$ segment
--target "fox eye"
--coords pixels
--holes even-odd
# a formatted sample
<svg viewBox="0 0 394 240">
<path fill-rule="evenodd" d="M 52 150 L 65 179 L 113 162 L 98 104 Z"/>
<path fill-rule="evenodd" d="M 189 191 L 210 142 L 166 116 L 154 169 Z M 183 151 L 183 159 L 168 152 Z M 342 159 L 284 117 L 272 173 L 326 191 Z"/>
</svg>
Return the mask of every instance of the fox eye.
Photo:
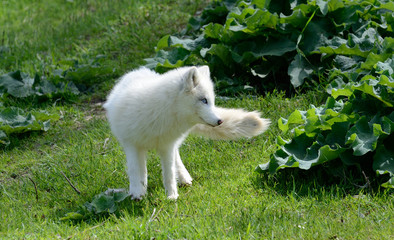
<svg viewBox="0 0 394 240">
<path fill-rule="evenodd" d="M 203 104 L 208 104 L 208 102 L 206 98 L 202 98 L 201 101 Z"/>
</svg>

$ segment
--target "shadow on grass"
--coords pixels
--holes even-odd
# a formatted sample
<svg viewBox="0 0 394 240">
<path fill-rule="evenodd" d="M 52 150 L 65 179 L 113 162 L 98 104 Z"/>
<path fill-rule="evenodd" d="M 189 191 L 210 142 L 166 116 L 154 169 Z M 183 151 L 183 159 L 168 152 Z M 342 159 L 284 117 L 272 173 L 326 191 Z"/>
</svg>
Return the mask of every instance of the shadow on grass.
<svg viewBox="0 0 394 240">
<path fill-rule="evenodd" d="M 9 145 L 0 144 L 0 150 L 6 152 L 6 151 L 10 151 L 18 147 L 22 147 L 26 140 L 27 141 L 32 138 L 39 136 L 43 131 L 30 131 L 32 132 L 15 133 L 8 136 Z"/>
<path fill-rule="evenodd" d="M 344 197 L 347 195 L 356 195 L 362 193 L 367 193 L 373 195 L 381 193 L 381 184 L 389 180 L 389 174 L 377 176 L 372 169 L 372 161 L 367 158 L 371 157 L 366 155 L 359 166 L 346 166 L 339 159 L 323 165 L 313 167 L 308 170 L 304 170 L 297 168 L 292 168 L 282 169 L 274 175 L 267 173 L 258 174 L 253 183 L 256 188 L 263 189 L 268 188 L 273 190 L 277 193 L 283 195 L 295 194 L 300 197 L 309 196 L 318 196 L 324 193 L 331 192 L 335 192 L 336 197 Z M 392 192 L 392 189 L 387 190 Z"/>
</svg>

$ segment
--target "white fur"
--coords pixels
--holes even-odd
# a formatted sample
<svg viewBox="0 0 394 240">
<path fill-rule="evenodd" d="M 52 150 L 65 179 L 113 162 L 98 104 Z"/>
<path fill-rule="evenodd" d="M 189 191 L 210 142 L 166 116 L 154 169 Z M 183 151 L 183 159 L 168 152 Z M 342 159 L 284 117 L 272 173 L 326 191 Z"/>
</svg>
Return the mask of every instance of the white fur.
<svg viewBox="0 0 394 240">
<path fill-rule="evenodd" d="M 151 149 L 156 149 L 161 159 L 164 185 L 168 198 L 175 200 L 178 196 L 176 180 L 181 184 L 191 185 L 192 179 L 182 162 L 179 153 L 179 147 L 190 131 L 216 139 L 234 139 L 242 137 L 250 137 L 260 134 L 268 128 L 269 120 L 260 118 L 258 112 L 246 112 L 240 109 L 232 109 L 216 108 L 214 104 L 215 96 L 208 66 L 200 67 L 184 67 L 173 70 L 161 75 L 146 68 L 141 68 L 125 74 L 115 86 L 104 105 L 112 131 L 123 147 L 126 154 L 128 174 L 130 183 L 129 192 L 133 198 L 139 199 L 146 194 L 147 184 L 146 152 Z"/>
</svg>

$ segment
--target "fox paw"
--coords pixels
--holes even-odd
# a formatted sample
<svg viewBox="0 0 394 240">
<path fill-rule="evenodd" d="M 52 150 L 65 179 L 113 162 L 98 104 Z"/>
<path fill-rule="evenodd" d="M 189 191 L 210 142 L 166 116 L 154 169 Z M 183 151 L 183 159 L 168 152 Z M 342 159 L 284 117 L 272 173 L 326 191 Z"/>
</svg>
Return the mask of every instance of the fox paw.
<svg viewBox="0 0 394 240">
<path fill-rule="evenodd" d="M 167 199 L 172 200 L 177 200 L 177 199 L 179 195 L 175 193 L 170 195 L 169 196 L 168 194 Z"/>
<path fill-rule="evenodd" d="M 132 200 L 138 200 L 136 201 L 142 200 L 142 199 L 145 195 L 146 194 L 146 190 L 144 189 L 138 189 L 130 188 L 129 192 L 129 196 L 130 195 Z"/>
<path fill-rule="evenodd" d="M 181 181 L 179 182 L 179 186 L 184 187 L 191 186 L 192 184 L 192 180 L 188 180 L 190 181 Z"/>
<path fill-rule="evenodd" d="M 192 180 L 193 180 L 189 173 L 186 171 L 182 172 L 178 172 L 177 177 L 177 181 L 180 186 L 187 186 L 192 185 Z"/>
<path fill-rule="evenodd" d="M 179 185 L 182 186 L 188 186 L 192 185 L 192 179 L 189 175 L 189 177 L 179 177 L 178 182 Z"/>
<path fill-rule="evenodd" d="M 143 196 L 139 196 L 139 197 L 131 195 L 130 197 L 132 198 L 130 199 L 136 202 L 138 202 L 142 200 Z"/>
</svg>

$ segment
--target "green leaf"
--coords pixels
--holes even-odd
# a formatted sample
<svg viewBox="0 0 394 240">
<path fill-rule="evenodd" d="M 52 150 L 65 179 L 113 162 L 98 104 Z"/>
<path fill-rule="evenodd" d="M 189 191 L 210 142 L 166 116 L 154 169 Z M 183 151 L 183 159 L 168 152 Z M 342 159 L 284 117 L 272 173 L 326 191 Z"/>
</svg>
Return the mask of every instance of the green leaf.
<svg viewBox="0 0 394 240">
<path fill-rule="evenodd" d="M 68 213 L 63 217 L 59 219 L 61 220 L 59 221 L 75 220 L 81 220 L 85 218 L 85 216 L 80 213 L 76 212 L 70 212 Z"/>
<path fill-rule="evenodd" d="M 239 44 L 233 49 L 232 54 L 233 59 L 238 63 L 244 62 L 245 63 L 249 63 L 261 57 L 266 56 L 280 56 L 288 52 L 292 51 L 296 49 L 296 44 L 292 41 L 286 38 L 279 39 L 269 39 L 266 43 L 262 44 L 258 44 L 254 41 L 246 41 Z"/>
<path fill-rule="evenodd" d="M 304 133 L 294 138 L 290 141 L 285 144 L 282 148 L 282 151 L 286 153 L 287 155 L 292 156 L 294 158 L 299 160 L 307 158 L 310 152 L 311 151 L 308 151 L 313 143 L 313 138 L 308 136 Z"/>
<path fill-rule="evenodd" d="M 375 150 L 377 145 L 377 141 L 381 135 L 388 135 L 389 133 L 384 132 L 381 125 L 379 119 L 376 117 L 369 121 L 368 121 L 367 117 L 363 116 L 356 123 L 349 131 L 346 136 L 347 140 L 346 144 L 351 145 L 355 156 L 361 156 L 367 153 Z"/>
<path fill-rule="evenodd" d="M 391 79 L 386 79 L 388 80 L 384 82 L 386 83 L 380 83 L 389 86 L 393 88 L 394 88 L 394 80 L 392 77 L 394 74 L 394 57 L 392 58 L 390 60 L 390 58 L 383 62 L 378 62 L 374 65 L 374 69 L 375 69 L 377 73 L 382 74 L 388 77 L 391 77 Z"/>
<path fill-rule="evenodd" d="M 26 97 L 34 94 L 33 86 L 34 82 L 34 78 L 31 78 L 25 74 L 24 74 L 19 71 L 16 71 L 0 76 L 0 92 L 5 92 L 15 97 Z"/>
<path fill-rule="evenodd" d="M 331 129 L 328 132 L 322 144 L 326 144 L 329 145 L 332 149 L 339 148 L 343 148 L 345 152 L 346 147 L 345 145 L 346 139 L 346 135 L 349 130 L 351 123 L 350 121 L 337 121 L 339 122 L 335 122 L 331 125 Z"/>
<path fill-rule="evenodd" d="M 16 71 L 0 76 L 0 93 L 7 93 L 14 97 L 18 98 L 22 98 L 32 96 L 32 95 L 41 96 L 45 95 L 50 97 L 53 94 L 62 94 L 69 93 L 77 95 L 79 91 L 76 87 L 73 82 L 66 83 L 62 82 L 55 84 L 46 79 L 42 79 L 36 74 L 34 78 L 29 77 L 28 75 L 20 72 L 21 71 Z M 68 77 L 68 81 L 75 80 L 72 76 L 76 76 L 81 77 L 78 72 L 72 72 L 70 69 L 64 72 Z M 86 79 L 90 79 L 95 76 L 88 74 L 82 78 Z M 94 72 L 94 75 L 102 76 L 103 72 Z M 65 81 L 64 77 L 62 76 L 63 80 Z"/>
<path fill-rule="evenodd" d="M 352 87 L 353 90 L 358 90 L 370 95 L 371 96 L 379 100 L 385 104 L 386 106 L 393 107 L 394 105 L 394 100 L 393 93 L 392 89 L 388 88 L 384 85 L 380 84 L 381 82 L 383 83 L 390 84 L 390 82 L 387 78 L 383 78 L 380 82 L 373 77 L 367 76 L 360 81 L 360 83 L 354 84 Z"/>
<path fill-rule="evenodd" d="M 394 38 L 389 37 L 385 37 L 382 43 L 382 49 L 377 53 L 371 52 L 367 57 L 366 61 L 361 64 L 361 69 L 371 70 L 378 62 L 382 62 L 380 64 L 393 57 L 394 47 Z M 392 66 L 391 69 L 393 68 Z"/>
<path fill-rule="evenodd" d="M 389 174 L 390 178 L 387 182 L 383 183 L 382 186 L 388 188 L 394 188 L 394 153 L 393 151 L 388 149 L 383 145 L 381 145 L 377 150 L 375 155 L 374 156 L 373 169 L 377 174 L 381 175 L 385 174 Z M 394 142 L 391 142 L 391 145 L 394 144 Z"/>
<path fill-rule="evenodd" d="M 348 97 L 352 95 L 353 94 L 353 90 L 348 88 L 334 88 L 331 90 L 331 94 L 334 98 L 338 98 L 338 96 L 346 96 Z"/>
<path fill-rule="evenodd" d="M 287 16 L 286 16 L 282 14 L 280 16 L 279 23 L 283 25 L 282 28 L 286 28 L 288 24 L 289 25 L 293 27 L 303 27 L 308 19 L 305 12 L 299 9 L 298 10 L 294 10 L 291 15 Z"/>
<path fill-rule="evenodd" d="M 155 68 L 158 72 L 162 73 L 163 72 L 167 69 L 171 69 L 176 68 L 183 66 L 186 60 L 190 55 L 190 51 L 187 50 L 183 48 L 174 48 L 169 51 L 159 50 L 154 58 L 149 58 L 144 60 L 147 62 L 147 67 L 151 68 Z"/>
<path fill-rule="evenodd" d="M 316 5 L 318 5 L 321 12 L 324 16 L 328 13 L 328 3 L 329 1 L 320 0 L 316 0 Z"/>
<path fill-rule="evenodd" d="M 102 81 L 102 78 L 113 73 L 114 69 L 110 67 L 103 66 L 97 65 L 86 64 L 82 65 L 78 65 L 77 68 L 72 68 L 66 71 L 65 78 L 66 81 L 71 81 L 75 83 L 80 83 L 89 86 Z"/>
<path fill-rule="evenodd" d="M 281 169 L 290 167 L 292 168 L 297 167 L 301 169 L 307 170 L 314 166 L 319 165 L 332 160 L 337 159 L 340 155 L 346 149 L 340 148 L 337 144 L 332 147 L 328 145 L 321 146 L 317 142 L 313 142 L 313 138 L 310 137 L 305 134 L 302 134 L 285 143 L 278 151 L 271 156 L 270 162 L 264 164 L 258 165 L 257 171 L 268 171 L 272 174 Z"/>
<path fill-rule="evenodd" d="M 8 138 L 5 132 L 1 130 L 0 131 L 0 144 L 7 145 L 10 143 Z"/>
<path fill-rule="evenodd" d="M 113 197 L 114 202 L 121 202 L 125 200 L 126 198 L 130 196 L 127 191 L 126 189 L 109 189 L 103 193 L 108 196 Z"/>
<path fill-rule="evenodd" d="M 320 53 L 324 53 L 329 55 L 333 55 L 333 54 L 337 55 L 352 56 L 358 56 L 362 57 L 367 58 L 369 54 L 369 52 L 365 52 L 360 49 L 359 45 L 355 45 L 354 47 L 349 47 L 345 44 L 342 44 L 338 47 L 333 47 L 329 46 L 325 47 L 319 47 Z"/>
<path fill-rule="evenodd" d="M 253 33 L 257 31 L 259 31 L 263 28 L 270 28 L 275 29 L 279 19 L 277 15 L 278 14 L 273 14 L 267 11 L 268 10 L 263 10 L 257 9 L 251 16 L 245 19 L 245 22 L 247 26 L 247 30 L 244 30 L 244 32 L 248 32 Z"/>
<path fill-rule="evenodd" d="M 206 38 L 219 39 L 221 39 L 223 35 L 225 30 L 223 25 L 216 23 L 215 24 L 211 23 L 204 27 L 204 32 L 203 32 Z"/>
<path fill-rule="evenodd" d="M 99 195 L 95 197 L 91 203 L 90 203 L 94 210 L 95 214 L 97 214 L 105 212 L 113 213 L 116 209 L 116 207 L 113 196 L 109 196 L 105 194 L 99 194 Z"/>
<path fill-rule="evenodd" d="M 200 54 L 203 58 L 207 58 L 207 55 L 217 56 L 226 66 L 231 66 L 232 64 L 231 57 L 231 53 L 227 46 L 226 46 L 222 44 L 212 44 L 210 48 L 207 48 L 201 49 Z"/>
<path fill-rule="evenodd" d="M 328 7 L 330 12 L 332 12 L 341 8 L 344 8 L 345 6 L 342 0 L 331 0 L 329 1 L 328 2 Z"/>
<path fill-rule="evenodd" d="M 126 199 L 130 196 L 125 189 L 108 189 L 108 190 L 99 194 L 95 196 L 91 202 L 86 202 L 77 213 L 74 212 L 68 213 L 60 220 L 67 220 L 69 219 L 74 220 L 78 220 L 86 218 L 86 216 L 93 214 L 100 215 L 98 214 L 112 213 L 116 212 L 118 208 L 118 204 Z"/>
<path fill-rule="evenodd" d="M 49 114 L 45 112 L 41 112 L 33 111 L 29 113 L 25 113 L 22 109 L 14 107 L 4 108 L 6 107 L 0 107 L 0 143 L 7 145 L 10 144 L 8 140 L 7 135 L 11 134 L 28 132 L 29 131 L 47 131 L 50 126 L 50 121 L 58 120 L 59 116 L 55 114 Z"/>
<path fill-rule="evenodd" d="M 290 77 L 291 82 L 294 87 L 298 87 L 302 85 L 304 81 L 305 78 L 309 77 L 313 70 L 310 65 L 304 58 L 301 54 L 297 54 L 294 59 L 291 63 L 288 69 L 288 73 Z"/>
<path fill-rule="evenodd" d="M 166 35 L 160 39 L 157 44 L 156 49 L 157 50 L 161 50 L 169 47 L 170 46 L 169 41 L 170 35 Z"/>
<path fill-rule="evenodd" d="M 165 49 L 171 47 L 176 48 L 178 47 L 183 48 L 189 51 L 193 51 L 203 45 L 204 39 L 202 35 L 195 39 L 186 39 L 188 38 L 183 39 L 173 36 L 167 35 L 160 39 L 157 45 L 156 49 L 159 50 Z"/>
<path fill-rule="evenodd" d="M 281 129 L 283 133 L 289 132 L 288 131 L 291 124 L 301 124 L 305 123 L 306 117 L 306 111 L 302 111 L 296 110 L 288 117 L 288 119 L 281 118 L 278 120 L 278 124 L 280 131 Z"/>
<path fill-rule="evenodd" d="M 335 64 L 343 71 L 349 70 L 350 69 L 354 67 L 354 66 L 359 62 L 351 57 L 348 57 L 340 55 L 337 55 L 334 60 Z"/>
<path fill-rule="evenodd" d="M 325 19 L 319 19 L 313 20 L 310 22 L 308 24 L 301 36 L 302 36 L 302 40 L 298 45 L 298 46 L 306 56 L 308 56 L 313 53 L 318 51 L 320 47 L 325 45 L 327 41 L 327 37 L 331 34 L 329 31 L 331 22 L 327 19 L 323 18 Z M 300 29 L 304 27 L 308 19 L 307 17 L 305 21 L 300 27 Z"/>
<path fill-rule="evenodd" d="M 369 28 L 362 32 L 362 33 L 360 37 L 355 34 L 349 34 L 348 41 L 347 43 L 349 47 L 354 47 L 357 45 L 359 46 L 360 50 L 365 51 L 363 52 L 370 51 L 375 47 L 376 43 L 379 43 L 383 41 L 383 40 L 378 34 L 375 29 L 371 28 Z"/>
</svg>

